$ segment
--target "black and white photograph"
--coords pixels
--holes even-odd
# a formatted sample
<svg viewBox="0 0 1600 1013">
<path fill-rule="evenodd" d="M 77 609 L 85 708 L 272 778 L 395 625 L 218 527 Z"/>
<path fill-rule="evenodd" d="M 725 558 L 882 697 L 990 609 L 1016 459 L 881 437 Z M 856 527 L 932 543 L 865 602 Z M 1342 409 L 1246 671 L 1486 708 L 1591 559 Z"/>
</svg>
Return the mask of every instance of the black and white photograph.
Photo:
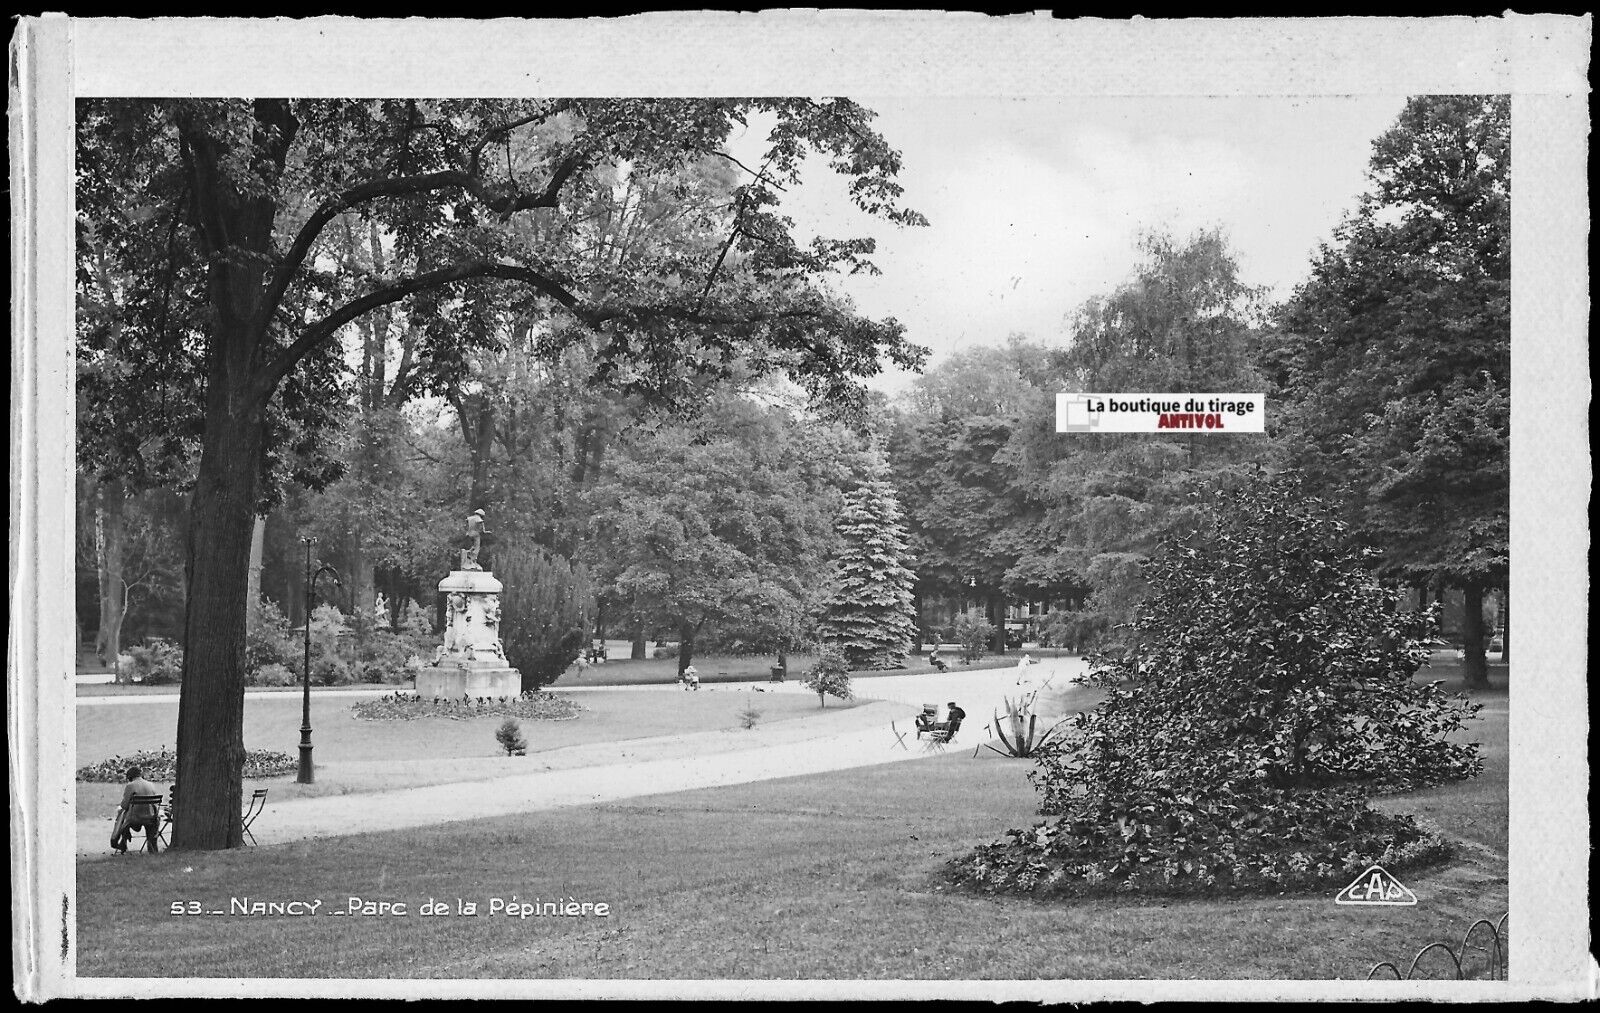
<svg viewBox="0 0 1600 1013">
<path fill-rule="evenodd" d="M 1587 886 L 1587 17 L 1111 22 L 949 13 L 774 12 L 540 22 L 22 19 L 13 40 L 12 644 L 9 673 L 16 995 L 709 998 L 1594 998 Z"/>
</svg>

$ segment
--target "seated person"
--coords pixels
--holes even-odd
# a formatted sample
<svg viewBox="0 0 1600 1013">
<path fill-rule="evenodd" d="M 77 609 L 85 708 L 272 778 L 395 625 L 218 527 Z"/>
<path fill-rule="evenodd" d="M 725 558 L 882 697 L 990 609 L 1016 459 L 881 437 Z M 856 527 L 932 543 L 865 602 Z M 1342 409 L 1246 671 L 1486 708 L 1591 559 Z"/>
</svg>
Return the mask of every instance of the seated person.
<svg viewBox="0 0 1600 1013">
<path fill-rule="evenodd" d="M 946 720 L 943 724 L 949 735 L 953 739 L 967 713 L 952 700 L 947 706 Z"/>
<path fill-rule="evenodd" d="M 930 653 L 928 659 L 930 665 L 939 671 L 943 671 L 947 670 L 948 666 L 938 654 L 938 649 L 936 646 Z"/>
<path fill-rule="evenodd" d="M 136 795 L 162 795 L 162 790 L 142 777 L 142 770 L 134 765 L 125 772 L 127 781 L 117 815 L 110 845 L 117 851 L 125 853 L 134 830 L 142 826 L 146 834 L 146 850 L 152 853 L 158 852 L 158 837 L 160 826 L 160 814 L 154 805 L 133 805 L 132 800 Z"/>
<path fill-rule="evenodd" d="M 683 672 L 681 676 L 684 686 L 686 690 L 691 689 L 698 690 L 699 686 L 699 678 L 695 666 L 689 665 Z"/>
</svg>

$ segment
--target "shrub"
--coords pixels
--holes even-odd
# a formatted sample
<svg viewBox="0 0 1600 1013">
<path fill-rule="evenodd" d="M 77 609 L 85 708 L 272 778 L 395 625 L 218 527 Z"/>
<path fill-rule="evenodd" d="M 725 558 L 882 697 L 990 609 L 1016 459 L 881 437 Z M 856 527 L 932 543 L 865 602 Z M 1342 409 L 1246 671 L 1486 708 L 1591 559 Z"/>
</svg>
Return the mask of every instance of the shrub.
<svg viewBox="0 0 1600 1013">
<path fill-rule="evenodd" d="M 374 629 L 367 633 L 356 650 L 357 657 L 352 667 L 354 678 L 358 681 L 371 683 L 398 682 L 412 677 L 407 668 L 408 659 L 414 654 L 415 648 L 409 638 L 389 631 Z"/>
<path fill-rule="evenodd" d="M 753 729 L 757 725 L 763 713 L 756 708 L 752 702 L 747 702 L 745 709 L 737 714 L 741 727 L 747 730 Z"/>
<path fill-rule="evenodd" d="M 183 652 L 181 648 L 165 640 L 152 639 L 147 646 L 130 647 L 124 656 L 128 659 L 127 671 L 133 681 L 149 685 L 163 685 L 180 683 L 182 676 Z"/>
<path fill-rule="evenodd" d="M 1368 571 L 1366 551 L 1349 547 L 1343 526 L 1286 475 L 1217 496 L 1212 526 L 1164 543 L 1144 567 L 1150 593 L 1137 608 L 1129 640 L 1138 651 L 1093 655 L 1090 681 L 1107 693 L 1099 707 L 1074 719 L 1069 736 L 1042 749 L 1032 779 L 1046 820 L 956 862 L 955 878 L 994 889 L 1277 889 L 1324 886 L 1373 862 L 1402 864 L 1438 858 L 1446 845 L 1408 819 L 1368 808 L 1371 793 L 1473 776 L 1481 766 L 1475 747 L 1447 741 L 1477 709 L 1413 678 L 1426 657 L 1433 616 L 1406 611 L 1398 592 L 1381 586 Z"/>
<path fill-rule="evenodd" d="M 508 755 L 526 755 L 527 742 L 520 732 L 520 724 L 513 718 L 507 717 L 497 730 L 495 736 L 497 740 Z"/>
<path fill-rule="evenodd" d="M 287 618 L 274 602 L 259 598 L 251 604 L 247 622 L 246 645 L 246 661 L 247 685 L 250 681 L 250 674 L 266 666 L 294 666 L 302 655 L 302 646 L 293 635 Z"/>
<path fill-rule="evenodd" d="M 586 631 L 592 627 L 590 610 L 595 594 L 587 569 L 537 545 L 511 545 L 499 561 L 499 575 L 505 588 L 502 598 L 500 632 L 508 663 L 520 672 L 523 691 L 534 691 L 557 680 L 578 656 L 586 640 Z"/>
<path fill-rule="evenodd" d="M 818 695 L 820 704 L 825 707 L 826 697 L 830 695 L 845 701 L 853 699 L 853 692 L 844 653 L 837 645 L 828 644 L 822 647 L 817 661 L 804 675 L 802 684 Z"/>
<path fill-rule="evenodd" d="M 669 645 L 659 646 L 652 649 L 652 657 L 656 659 L 662 659 L 677 658 L 679 654 L 679 644 L 671 644 Z"/>
<path fill-rule="evenodd" d="M 964 657 L 969 661 L 980 659 L 984 656 L 993 636 L 995 628 L 987 619 L 984 613 L 977 609 L 970 609 L 956 616 L 951 625 L 950 640 L 961 645 Z"/>
<path fill-rule="evenodd" d="M 246 685 L 255 686 L 285 686 L 294 685 L 299 682 L 299 678 L 294 671 L 282 664 L 273 663 L 261 666 L 252 671 L 246 673 Z"/>
</svg>

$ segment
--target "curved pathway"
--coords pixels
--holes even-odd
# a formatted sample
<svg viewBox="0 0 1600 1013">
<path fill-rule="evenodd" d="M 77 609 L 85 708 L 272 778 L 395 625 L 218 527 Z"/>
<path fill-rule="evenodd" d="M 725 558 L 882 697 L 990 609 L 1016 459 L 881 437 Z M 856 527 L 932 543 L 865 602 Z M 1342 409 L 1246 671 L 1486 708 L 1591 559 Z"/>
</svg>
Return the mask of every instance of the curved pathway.
<svg viewBox="0 0 1600 1013">
<path fill-rule="evenodd" d="M 433 824 L 611 801 L 632 797 L 767 780 L 920 758 L 929 754 L 915 738 L 912 719 L 923 703 L 958 702 L 969 715 L 951 748 L 975 748 L 990 737 L 985 728 L 1005 700 L 1041 688 L 1041 704 L 1050 692 L 1065 689 L 1086 669 L 1078 658 L 1050 658 L 1030 667 L 860 678 L 853 683 L 859 698 L 884 702 L 840 713 L 839 721 L 812 719 L 778 722 L 764 728 L 762 744 L 747 748 L 723 730 L 573 747 L 533 755 L 550 769 L 494 777 L 495 767 L 468 760 L 460 774 L 479 779 L 377 792 L 293 799 L 269 804 L 251 830 L 260 845 L 412 827 L 420 811 Z M 108 818 L 78 820 L 78 855 L 110 858 Z M 742 692 L 809 693 L 796 682 L 704 685 L 699 692 Z M 683 693 L 677 685 L 561 687 L 562 694 L 621 689 Z M 163 696 L 79 698 L 79 706 L 170 700 Z M 381 695 L 381 691 L 349 691 L 349 695 Z"/>
</svg>

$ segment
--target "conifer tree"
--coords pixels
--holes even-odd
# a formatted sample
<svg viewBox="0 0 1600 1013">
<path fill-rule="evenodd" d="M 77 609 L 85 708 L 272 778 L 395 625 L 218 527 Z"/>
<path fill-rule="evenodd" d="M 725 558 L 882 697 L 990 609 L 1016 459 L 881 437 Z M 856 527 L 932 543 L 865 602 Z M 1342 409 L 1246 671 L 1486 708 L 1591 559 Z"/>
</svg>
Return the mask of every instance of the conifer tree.
<svg viewBox="0 0 1600 1013">
<path fill-rule="evenodd" d="M 913 593 L 914 574 L 901 562 L 907 550 L 907 536 L 897 495 L 889 481 L 886 462 L 876 451 L 869 460 L 866 481 L 847 494 L 835 527 L 841 541 L 819 629 L 823 642 L 839 647 L 851 669 L 901 668 L 916 632 Z"/>
</svg>

